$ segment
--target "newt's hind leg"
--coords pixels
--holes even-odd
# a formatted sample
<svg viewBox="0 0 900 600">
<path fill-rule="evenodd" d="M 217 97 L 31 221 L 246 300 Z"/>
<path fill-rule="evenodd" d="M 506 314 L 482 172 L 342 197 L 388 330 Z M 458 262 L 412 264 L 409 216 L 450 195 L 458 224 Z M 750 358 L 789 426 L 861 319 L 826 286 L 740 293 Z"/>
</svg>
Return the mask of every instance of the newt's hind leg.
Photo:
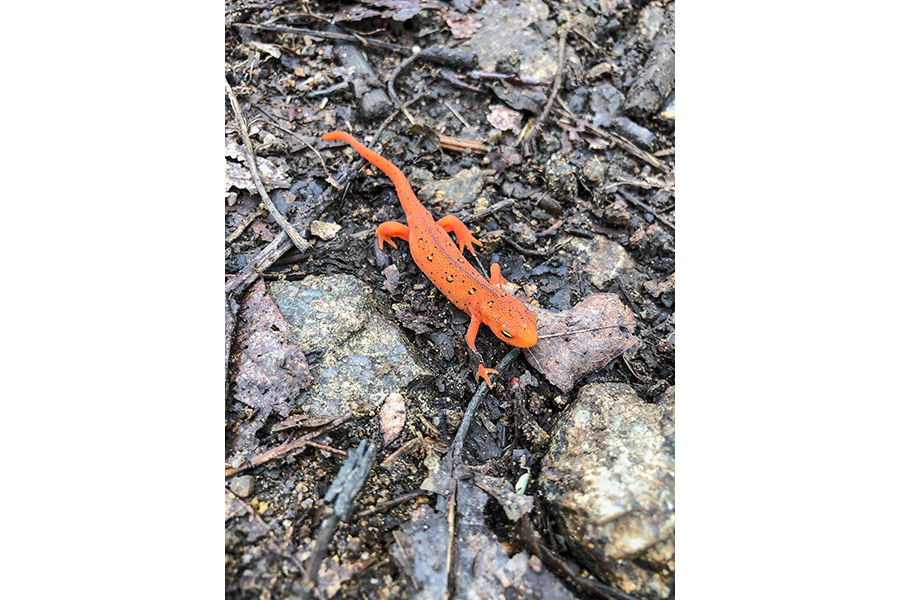
<svg viewBox="0 0 900 600">
<path fill-rule="evenodd" d="M 408 242 L 409 238 L 409 227 L 401 223 L 392 221 L 388 221 L 380 224 L 375 232 L 378 239 L 379 247 L 382 250 L 385 241 L 396 249 L 398 248 L 392 238 L 396 237 Z"/>
<path fill-rule="evenodd" d="M 465 224 L 461 222 L 458 218 L 452 215 L 446 215 L 435 223 L 449 233 L 451 232 L 455 234 L 459 248 L 462 252 L 466 247 L 474 257 L 475 254 L 473 244 L 480 246 L 483 244 L 475 238 Z"/>
</svg>

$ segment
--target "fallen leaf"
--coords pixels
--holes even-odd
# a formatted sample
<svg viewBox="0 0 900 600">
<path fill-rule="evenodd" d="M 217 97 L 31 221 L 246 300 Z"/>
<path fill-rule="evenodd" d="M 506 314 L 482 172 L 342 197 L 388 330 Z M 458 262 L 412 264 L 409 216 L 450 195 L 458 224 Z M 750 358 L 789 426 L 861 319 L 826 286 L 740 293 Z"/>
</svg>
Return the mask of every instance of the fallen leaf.
<svg viewBox="0 0 900 600">
<path fill-rule="evenodd" d="M 487 119 L 492 126 L 501 131 L 511 131 L 514 133 L 518 133 L 520 129 L 522 118 L 522 114 L 503 105 L 495 104 L 491 106 Z"/>
<path fill-rule="evenodd" d="M 251 230 L 264 242 L 270 242 L 275 239 L 275 234 L 272 233 L 268 226 L 265 222 L 255 221 L 251 226 Z"/>
<path fill-rule="evenodd" d="M 572 389 L 575 383 L 584 376 L 601 368 L 635 344 L 638 340 L 633 334 L 634 316 L 615 294 L 597 293 L 587 297 L 571 309 L 556 313 L 535 307 L 531 307 L 538 314 L 538 344 L 526 350 L 525 355 L 529 363 L 543 374 L 550 382 L 566 392 Z"/>
<path fill-rule="evenodd" d="M 417 15 L 423 8 L 419 0 L 359 0 L 364 4 L 376 8 L 367 8 L 360 6 L 354 6 L 341 10 L 335 17 L 335 21 L 356 21 L 373 17 L 390 18 L 395 21 L 401 22 L 406 21 Z"/>
<path fill-rule="evenodd" d="M 451 32 L 451 36 L 455 39 L 468 39 L 483 25 L 479 22 L 476 22 L 471 16 L 463 14 L 454 10 L 450 10 L 445 13 L 443 17 Z"/>
<path fill-rule="evenodd" d="M 485 475 L 474 472 L 475 485 L 495 498 L 503 509 L 507 517 L 513 522 L 517 521 L 524 515 L 530 513 L 534 502 L 533 497 L 517 493 L 511 483 L 504 479 Z"/>
<path fill-rule="evenodd" d="M 380 415 L 380 422 L 381 432 L 383 436 L 383 443 L 385 447 L 395 440 L 402 430 L 405 424 L 406 416 L 406 408 L 404 400 L 401 394 L 395 392 L 388 395 L 381 408 Z"/>
<path fill-rule="evenodd" d="M 417 334 L 430 333 L 444 328 L 445 324 L 438 320 L 424 313 L 417 313 L 413 312 L 409 305 L 401 304 L 394 305 L 395 315 L 399 324 Z"/>
<path fill-rule="evenodd" d="M 226 199 L 231 188 L 247 189 L 254 194 L 258 193 L 249 169 L 246 165 L 246 159 L 243 149 L 234 141 L 226 138 L 226 148 L 225 185 Z M 262 182 L 270 188 L 290 188 L 289 178 L 285 171 L 268 158 L 257 156 L 256 162 Z M 239 162 L 230 161 L 226 158 L 232 158 Z"/>
<path fill-rule="evenodd" d="M 248 289 L 238 315 L 232 354 L 232 392 L 234 400 L 254 409 L 251 418 L 238 426 L 238 434 L 234 449 L 237 453 L 257 447 L 256 431 L 263 426 L 272 412 L 287 418 L 293 407 L 293 401 L 312 381 L 306 358 L 289 333 L 288 325 L 267 293 L 261 278 Z"/>
<path fill-rule="evenodd" d="M 254 40 L 250 40 L 250 45 L 255 48 L 270 55 L 276 59 L 281 59 L 281 49 L 277 46 L 260 42 Z"/>
<path fill-rule="evenodd" d="M 510 558 L 498 537 L 485 523 L 484 510 L 489 497 L 469 478 L 461 476 L 456 483 L 456 494 L 451 494 L 449 488 L 443 488 L 435 509 L 426 504 L 412 509 L 410 519 L 394 533 L 395 544 L 392 550 L 392 556 L 409 579 L 415 581 L 418 591 L 412 598 L 423 599 L 451 597 L 451 580 L 457 590 L 477 591 L 476 597 L 491 598 L 543 599 L 574 600 L 573 596 L 549 570 L 531 568 L 532 556 L 523 550 Z M 449 517 L 452 512 L 456 526 L 451 529 Z M 455 571 L 451 575 L 448 569 L 451 565 Z M 444 478 L 444 485 L 449 484 L 451 480 Z M 448 551 L 452 552 L 452 559 L 448 559 Z"/>
</svg>

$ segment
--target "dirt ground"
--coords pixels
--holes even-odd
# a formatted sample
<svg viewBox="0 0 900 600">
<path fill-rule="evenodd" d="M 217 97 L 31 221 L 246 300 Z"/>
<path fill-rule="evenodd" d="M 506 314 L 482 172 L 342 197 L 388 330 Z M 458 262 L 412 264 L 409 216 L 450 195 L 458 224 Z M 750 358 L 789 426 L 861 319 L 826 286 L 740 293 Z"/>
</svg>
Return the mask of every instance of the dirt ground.
<svg viewBox="0 0 900 600">
<path fill-rule="evenodd" d="M 291 426 L 292 398 L 311 381 L 310 368 L 292 370 L 290 382 L 280 375 L 282 406 L 256 406 L 238 393 L 239 364 L 233 340 L 249 327 L 246 312 L 261 274 L 263 282 L 300 282 L 311 276 L 352 275 L 371 288 L 376 311 L 399 330 L 432 377 L 418 377 L 405 391 L 405 432 L 375 450 L 373 467 L 356 499 L 356 513 L 339 522 L 327 546 L 312 598 L 410 598 L 433 589 L 419 589 L 392 550 L 417 507 L 439 502 L 421 486 L 448 452 L 478 385 L 463 340 L 468 319 L 438 293 L 413 262 L 405 245 L 379 252 L 373 231 L 379 222 L 405 219 L 389 179 L 341 145 L 320 141 L 323 132 L 345 129 L 398 165 L 435 217 L 455 213 L 483 243 L 475 266 L 483 272 L 494 260 L 527 301 L 553 312 L 570 310 L 593 293 L 613 293 L 633 315 L 636 344 L 564 390 L 519 356 L 509 367 L 527 383 L 501 376 L 482 400 L 463 449 L 462 460 L 488 476 L 520 485 L 523 464 L 537 475 L 547 446 L 534 431 L 549 432 L 584 384 L 606 382 L 628 384 L 645 403 L 656 403 L 674 383 L 674 207 L 674 2 L 602 0 L 571 4 L 549 0 L 512 2 L 385 0 L 356 2 L 275 2 L 226 2 L 225 73 L 235 103 L 226 94 L 226 361 L 230 370 L 226 407 L 226 589 L 228 598 L 302 598 L 304 573 L 322 526 L 333 512 L 324 498 L 352 450 L 368 439 L 383 444 L 384 417 L 312 420 Z M 544 564 L 574 597 L 616 597 L 589 583 L 597 578 L 584 569 L 543 509 L 532 479 L 523 489 L 535 498 L 530 520 L 546 547 L 575 573 L 544 559 Z M 523 533 L 491 498 L 482 515 L 485 525 L 513 555 L 523 544 Z M 241 126 L 242 119 L 270 201 L 303 239 L 294 244 L 257 193 Z M 476 343 L 488 366 L 497 365 L 510 349 L 483 327 Z M 602 237 L 624 251 L 615 265 L 592 270 L 603 256 L 592 243 Z M 265 328 L 278 328 L 280 316 L 269 310 Z M 297 358 L 314 369 L 318 355 Z M 384 460 L 403 446 L 404 450 L 384 467 Z"/>
</svg>

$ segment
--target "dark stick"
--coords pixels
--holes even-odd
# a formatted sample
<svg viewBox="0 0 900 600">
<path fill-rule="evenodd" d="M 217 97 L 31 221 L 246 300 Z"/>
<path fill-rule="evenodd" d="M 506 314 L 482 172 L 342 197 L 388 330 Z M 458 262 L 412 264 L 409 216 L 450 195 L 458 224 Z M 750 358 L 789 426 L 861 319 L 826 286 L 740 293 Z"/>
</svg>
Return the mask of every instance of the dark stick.
<svg viewBox="0 0 900 600">
<path fill-rule="evenodd" d="M 622 292 L 627 303 L 633 312 L 636 317 L 641 313 L 634 303 L 631 297 L 619 275 L 616 275 L 614 279 Z"/>
<path fill-rule="evenodd" d="M 355 518 L 364 518 L 387 510 L 395 506 L 402 504 L 431 492 L 419 489 L 415 491 L 408 493 L 378 504 L 372 508 L 361 511 L 355 514 Z"/>
<path fill-rule="evenodd" d="M 487 383 L 483 381 L 472 398 L 452 443 L 451 450 L 453 456 L 454 466 L 460 460 L 463 443 L 475 414 L 479 406 L 481 401 L 488 391 Z M 505 370 L 519 355 L 522 351 L 518 348 L 513 348 L 496 366 L 496 370 L 500 372 L 496 377 L 500 377 Z"/>
<path fill-rule="evenodd" d="M 249 167 L 253 181 L 268 211 L 272 214 L 282 231 L 285 231 L 295 246 L 301 251 L 305 251 L 311 247 L 310 243 L 303 239 L 287 219 L 277 208 L 269 196 L 262 182 L 256 163 L 256 156 L 249 135 L 248 129 L 237 99 L 226 79 L 225 85 L 234 114 L 239 126 Z"/>
<path fill-rule="evenodd" d="M 616 145 L 652 166 L 665 172 L 670 172 L 671 168 L 668 164 L 664 163 L 653 155 L 639 148 L 631 142 L 612 132 L 605 131 L 603 128 L 597 127 L 583 120 L 577 118 L 565 108 L 557 108 L 556 112 L 564 117 L 555 120 L 564 130 L 575 129 L 575 125 L 582 127 L 586 131 Z M 576 120 L 575 124 L 567 119 Z"/>
<path fill-rule="evenodd" d="M 568 22 L 563 28 L 560 34 L 557 61 L 557 71 L 555 75 L 552 90 L 543 110 L 533 126 L 523 138 L 523 144 L 537 132 L 547 117 L 554 103 L 561 85 L 565 67 L 564 61 L 565 55 L 566 39 L 572 22 Z"/>
<path fill-rule="evenodd" d="M 301 582 L 301 597 L 309 598 L 317 583 L 319 568 L 339 523 L 347 521 L 354 507 L 354 499 L 362 488 L 375 461 L 376 445 L 364 439 L 358 447 L 352 450 L 324 498 L 325 504 L 333 504 L 328 508 L 330 514 L 322 523 L 316 538 L 315 546 L 306 564 L 306 569 Z"/>
<path fill-rule="evenodd" d="M 525 248 L 517 243 L 509 236 L 504 234 L 503 237 L 504 241 L 511 245 L 515 249 L 520 253 L 532 256 L 545 257 L 551 254 L 547 251 L 539 250 L 532 250 Z"/>
<path fill-rule="evenodd" d="M 350 415 L 344 414 L 333 421 L 321 427 L 317 428 L 297 439 L 280 445 L 270 450 L 255 456 L 242 466 L 226 469 L 225 473 L 225 477 L 229 477 L 246 470 L 257 467 L 279 457 L 283 456 L 292 451 L 305 446 L 316 437 L 342 424 L 350 419 Z"/>
<path fill-rule="evenodd" d="M 529 552 L 537 557 L 553 572 L 559 576 L 566 578 L 596 597 L 615 600 L 636 600 L 635 598 L 625 593 L 600 583 L 593 579 L 579 575 L 579 569 L 552 552 L 541 542 L 540 536 L 535 530 L 529 517 L 525 515 L 520 520 L 517 527 L 518 539 Z"/>
<path fill-rule="evenodd" d="M 399 53 L 405 56 L 412 54 L 411 50 L 405 47 L 374 39 L 368 39 L 360 36 L 331 32 L 319 31 L 297 27 L 278 25 L 262 25 L 250 23 L 234 23 L 234 26 L 299 35 L 304 35 L 316 38 L 327 39 L 352 43 L 389 50 Z"/>
<path fill-rule="evenodd" d="M 661 222 L 671 228 L 674 233 L 675 230 L 675 225 L 657 213 L 655 210 L 632 194 L 624 190 L 617 190 L 617 193 L 631 203 L 645 210 L 651 214 Z"/>
</svg>

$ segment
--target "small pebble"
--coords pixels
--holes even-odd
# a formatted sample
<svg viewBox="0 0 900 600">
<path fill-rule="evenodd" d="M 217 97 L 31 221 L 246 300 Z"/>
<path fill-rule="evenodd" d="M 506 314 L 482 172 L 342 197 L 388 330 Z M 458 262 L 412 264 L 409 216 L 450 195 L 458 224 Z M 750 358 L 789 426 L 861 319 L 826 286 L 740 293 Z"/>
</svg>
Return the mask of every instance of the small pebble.
<svg viewBox="0 0 900 600">
<path fill-rule="evenodd" d="M 246 498 L 252 493 L 254 485 L 254 479 L 250 474 L 233 478 L 229 483 L 229 488 L 237 497 Z"/>
</svg>

